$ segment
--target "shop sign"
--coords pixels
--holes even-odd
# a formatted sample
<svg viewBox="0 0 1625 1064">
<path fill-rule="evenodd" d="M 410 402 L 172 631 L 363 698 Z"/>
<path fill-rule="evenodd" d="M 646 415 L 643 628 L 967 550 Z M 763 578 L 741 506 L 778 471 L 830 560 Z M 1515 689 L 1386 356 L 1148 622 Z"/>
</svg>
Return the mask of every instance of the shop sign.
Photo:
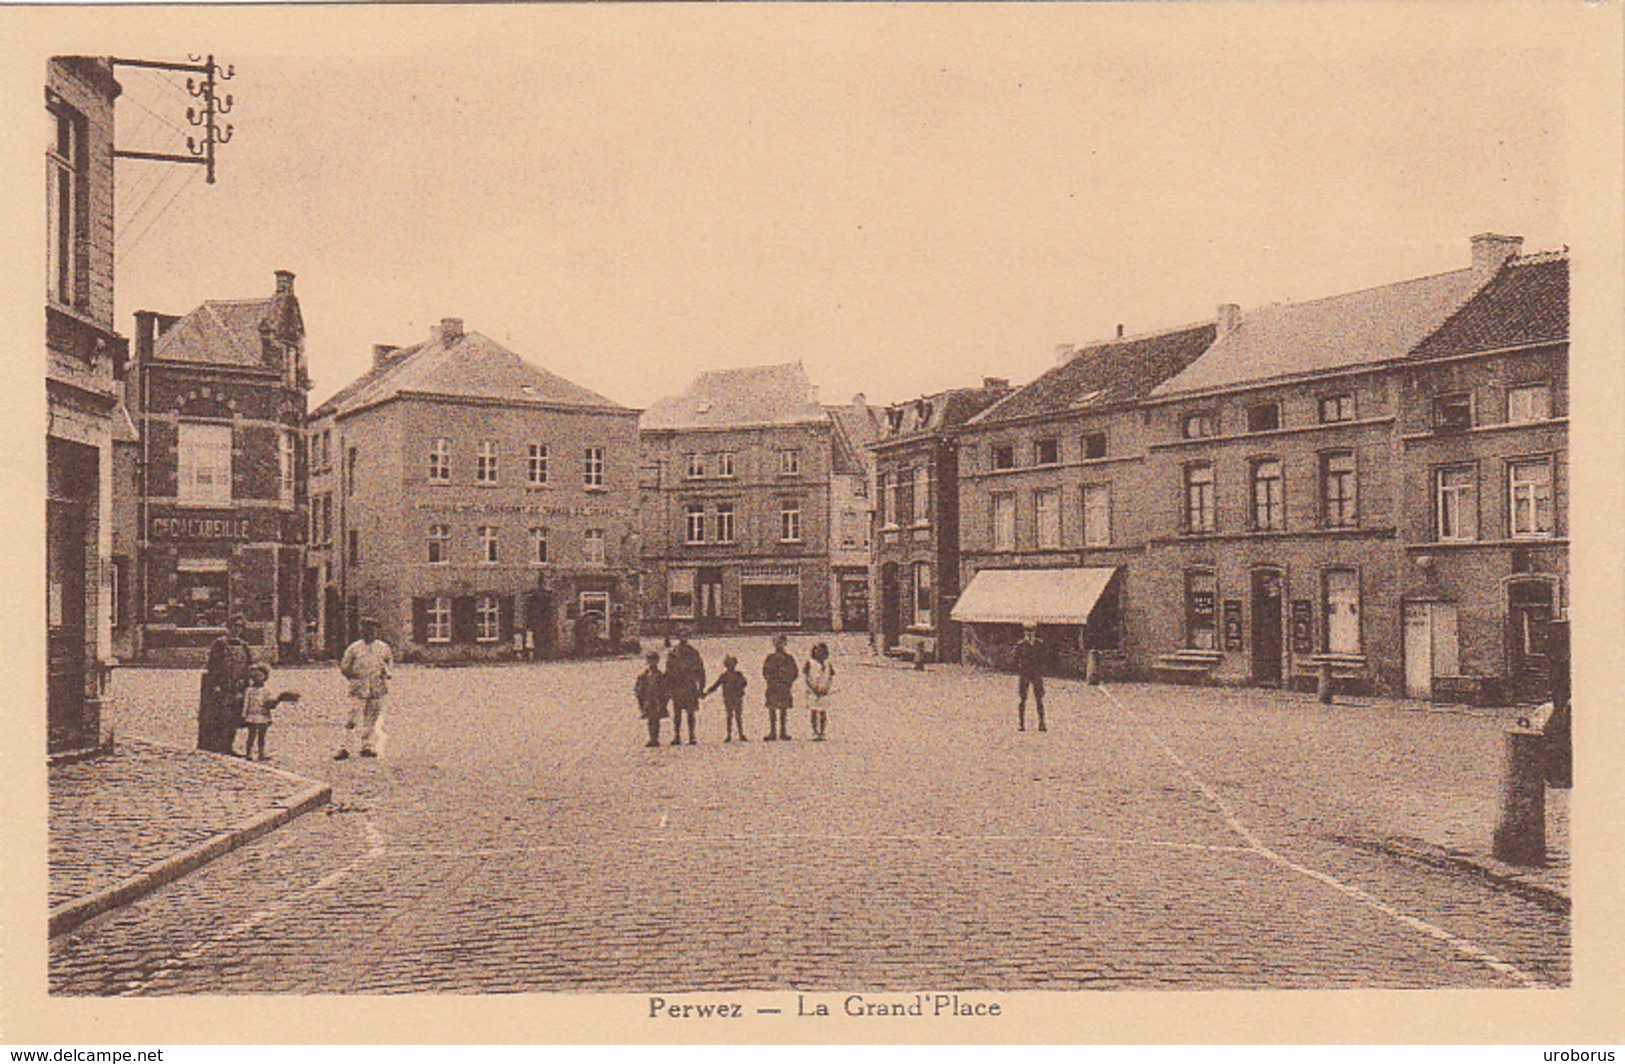
<svg viewBox="0 0 1625 1064">
<path fill-rule="evenodd" d="M 149 520 L 149 538 L 155 540 L 182 540 L 186 541 L 217 540 L 246 541 L 250 539 L 249 517 L 243 515 L 224 513 L 215 514 L 198 513 L 181 515 L 175 514 L 154 515 Z"/>
<path fill-rule="evenodd" d="M 1296 654 L 1308 654 L 1313 653 L 1312 603 L 1308 600 L 1298 599 L 1291 602 L 1291 633 L 1292 651 Z"/>
<path fill-rule="evenodd" d="M 1244 648 L 1243 635 L 1242 603 L 1235 599 L 1225 600 L 1223 607 L 1224 633 L 1224 646 L 1227 651 L 1238 651 Z"/>
<path fill-rule="evenodd" d="M 565 518 L 573 517 L 596 518 L 631 518 L 631 508 L 584 503 L 574 504 L 509 503 L 429 502 L 420 500 L 414 503 L 414 509 L 420 512 L 444 514 L 497 515 L 505 514 Z"/>
</svg>

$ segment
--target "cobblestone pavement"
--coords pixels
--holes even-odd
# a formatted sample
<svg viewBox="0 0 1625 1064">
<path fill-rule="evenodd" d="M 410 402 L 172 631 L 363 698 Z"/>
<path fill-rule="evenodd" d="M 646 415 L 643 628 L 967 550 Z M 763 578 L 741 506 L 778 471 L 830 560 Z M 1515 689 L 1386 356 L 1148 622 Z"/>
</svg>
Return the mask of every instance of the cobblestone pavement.
<svg viewBox="0 0 1625 1064">
<path fill-rule="evenodd" d="M 216 834 L 289 799 L 307 783 L 290 776 L 212 754 L 120 739 L 112 755 L 56 766 L 49 771 L 49 905 L 54 906 L 101 890 L 145 869 L 151 863 L 208 840 Z M 121 798 L 137 788 L 150 800 L 138 808 L 125 804 Z M 162 817 L 151 815 L 155 804 L 166 811 Z"/>
<path fill-rule="evenodd" d="M 333 783 L 333 804 L 51 944 L 52 991 L 83 994 L 764 989 L 820 990 L 1339 987 L 1512 987 L 1568 983 L 1569 917 L 1478 877 L 1401 859 L 1365 843 L 1407 836 L 1475 841 L 1497 786 L 1502 719 L 1492 714 L 1433 714 L 1378 704 L 1323 707 L 1295 696 L 1159 687 L 1095 688 L 1052 682 L 1049 732 L 1015 731 L 1011 677 L 945 666 L 922 673 L 872 662 L 861 642 L 836 642 L 837 690 L 828 743 L 811 743 L 804 708 L 792 712 L 793 743 L 764 744 L 759 672 L 765 639 L 701 641 L 713 668 L 726 647 L 748 664 L 750 743 L 724 744 L 721 704 L 704 704 L 699 746 L 648 750 L 629 693 L 638 662 L 400 670 L 386 721 L 391 740 L 379 761 L 331 761 L 347 704 L 334 670 L 283 670 L 272 682 L 306 694 L 270 731 L 277 765 Z M 191 728 L 190 673 L 126 672 L 122 731 L 173 740 Z"/>
</svg>

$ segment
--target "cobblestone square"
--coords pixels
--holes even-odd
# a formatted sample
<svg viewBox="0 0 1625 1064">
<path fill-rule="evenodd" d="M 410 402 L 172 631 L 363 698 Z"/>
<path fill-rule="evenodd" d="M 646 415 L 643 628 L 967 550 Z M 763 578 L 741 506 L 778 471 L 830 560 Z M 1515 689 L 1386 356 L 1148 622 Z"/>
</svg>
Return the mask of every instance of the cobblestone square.
<svg viewBox="0 0 1625 1064">
<path fill-rule="evenodd" d="M 1505 712 L 1434 712 L 1417 705 L 1356 699 L 1325 707 L 1297 694 L 1181 687 L 1050 683 L 1047 732 L 1016 731 L 1013 677 L 951 665 L 917 671 L 872 657 L 861 639 L 832 639 L 838 676 L 827 743 L 812 743 L 803 705 L 791 712 L 792 743 L 765 743 L 760 673 L 766 638 L 698 639 L 710 671 L 735 652 L 752 683 L 745 702 L 749 743 L 724 743 L 720 699 L 703 703 L 698 745 L 647 749 L 631 695 L 637 660 L 398 671 L 385 720 L 389 739 L 380 760 L 332 761 L 349 705 L 334 668 L 280 669 L 271 684 L 304 693 L 270 728 L 272 765 L 332 783 L 334 803 L 52 943 L 50 988 L 69 994 L 577 991 L 1491 987 L 1566 985 L 1569 979 L 1569 914 L 1477 875 L 1406 859 L 1393 843 L 1411 840 L 1483 850 L 1494 822 Z M 193 671 L 122 670 L 118 732 L 184 747 L 195 734 Z M 790 647 L 799 660 L 812 641 L 798 636 Z"/>
</svg>

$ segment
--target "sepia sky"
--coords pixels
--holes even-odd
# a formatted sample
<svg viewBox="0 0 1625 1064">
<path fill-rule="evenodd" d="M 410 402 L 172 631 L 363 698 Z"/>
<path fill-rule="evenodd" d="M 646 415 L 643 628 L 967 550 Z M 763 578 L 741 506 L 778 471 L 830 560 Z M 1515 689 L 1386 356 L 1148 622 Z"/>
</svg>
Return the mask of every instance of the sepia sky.
<svg viewBox="0 0 1625 1064">
<path fill-rule="evenodd" d="M 1428 24 L 1370 32 L 1319 7 L 1297 27 L 1226 5 L 1227 17 L 1178 5 L 1130 25 L 1116 11 L 1069 5 L 949 11 L 921 20 L 907 7 L 859 6 L 775 19 L 778 9 L 509 9 L 415 38 L 409 9 L 374 18 L 392 32 L 328 39 L 314 19 L 300 40 L 268 48 L 217 14 L 220 59 L 235 63 L 233 141 L 221 149 L 219 184 L 205 187 L 198 168 L 119 162 L 118 328 L 139 308 L 184 313 L 205 299 L 267 296 L 277 267 L 296 272 L 317 402 L 366 369 L 372 342 L 415 343 L 440 316 L 455 316 L 537 363 L 626 404 L 643 408 L 705 368 L 801 359 L 827 401 L 892 401 L 997 374 L 1024 383 L 1052 363 L 1056 345 L 1204 320 L 1218 304 L 1305 299 L 1467 265 L 1469 235 L 1486 229 L 1521 234 L 1529 251 L 1566 244 L 1563 56 L 1473 30 L 1470 7 L 1430 11 Z M 176 151 L 186 127 L 184 90 L 149 73 L 121 71 L 120 146 Z"/>
</svg>

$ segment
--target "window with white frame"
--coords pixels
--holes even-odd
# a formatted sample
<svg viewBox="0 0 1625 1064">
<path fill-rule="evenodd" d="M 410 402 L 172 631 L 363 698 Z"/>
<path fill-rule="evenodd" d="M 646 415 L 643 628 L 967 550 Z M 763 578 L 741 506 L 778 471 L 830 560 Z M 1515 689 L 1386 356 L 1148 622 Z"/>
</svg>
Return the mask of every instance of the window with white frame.
<svg viewBox="0 0 1625 1064">
<path fill-rule="evenodd" d="M 716 477 L 721 478 L 733 478 L 735 474 L 734 452 L 718 452 L 716 456 Z"/>
<path fill-rule="evenodd" d="M 549 467 L 549 450 L 546 444 L 533 443 L 528 446 L 527 461 L 527 482 L 535 487 L 548 484 Z"/>
<path fill-rule="evenodd" d="M 533 527 L 529 529 L 530 551 L 531 564 L 544 565 L 548 563 L 548 530 L 543 527 Z"/>
<path fill-rule="evenodd" d="M 1507 423 L 1524 423 L 1547 420 L 1551 417 L 1551 390 L 1547 383 L 1520 386 L 1509 389 L 1507 396 Z"/>
<path fill-rule="evenodd" d="M 797 449 L 782 449 L 779 453 L 780 463 L 779 472 L 780 476 L 795 476 L 801 473 L 801 451 Z"/>
<path fill-rule="evenodd" d="M 735 517 L 735 505 L 731 502 L 718 502 L 715 509 L 716 529 L 716 541 L 721 544 L 732 544 L 736 540 Z"/>
<path fill-rule="evenodd" d="M 927 523 L 930 518 L 930 501 L 929 470 L 925 465 L 914 468 L 912 488 L 913 520 L 917 525 Z"/>
<path fill-rule="evenodd" d="M 1109 484 L 1092 484 L 1082 486 L 1082 509 L 1085 547 L 1105 547 L 1111 544 L 1111 493 Z"/>
<path fill-rule="evenodd" d="M 689 453 L 686 457 L 686 479 L 700 479 L 706 477 L 706 462 L 704 454 L 696 453 Z"/>
<path fill-rule="evenodd" d="M 1478 538 L 1477 469 L 1470 465 L 1442 467 L 1435 470 L 1436 512 L 1436 535 L 1440 541 L 1472 541 Z"/>
<path fill-rule="evenodd" d="M 450 442 L 447 437 L 436 437 L 431 441 L 428 457 L 428 480 L 433 483 L 450 483 L 451 475 Z"/>
<path fill-rule="evenodd" d="M 483 440 L 478 443 L 476 467 L 476 483 L 492 486 L 498 482 L 498 470 L 496 444 L 495 440 Z"/>
<path fill-rule="evenodd" d="M 292 431 L 284 430 L 279 435 L 279 502 L 282 507 L 286 508 L 295 506 L 295 437 Z"/>
<path fill-rule="evenodd" d="M 1251 465 L 1252 526 L 1255 531 L 1280 531 L 1284 526 L 1282 463 L 1276 458 L 1256 459 Z"/>
<path fill-rule="evenodd" d="M 878 487 L 881 497 L 881 506 L 883 513 L 883 526 L 889 528 L 896 528 L 898 523 L 897 506 L 897 491 L 893 481 L 893 474 L 889 472 L 879 475 Z"/>
<path fill-rule="evenodd" d="M 232 498 L 232 429 L 231 425 L 181 421 L 178 427 L 178 503 L 183 506 L 229 506 Z"/>
<path fill-rule="evenodd" d="M 705 540 L 706 525 L 704 504 L 696 502 L 687 504 L 685 514 L 685 543 L 692 545 L 704 544 Z"/>
<path fill-rule="evenodd" d="M 1216 517 L 1213 466 L 1207 462 L 1187 465 L 1184 470 L 1185 505 L 1183 527 L 1187 533 L 1212 533 L 1216 526 Z"/>
<path fill-rule="evenodd" d="M 992 496 L 992 526 L 994 551 L 1012 551 L 1016 549 L 1016 502 L 1014 493 L 1000 493 Z"/>
<path fill-rule="evenodd" d="M 1038 549 L 1059 549 L 1061 542 L 1060 492 L 1056 489 L 1047 489 L 1035 492 L 1035 539 Z"/>
<path fill-rule="evenodd" d="M 499 561 L 498 546 L 498 530 L 496 526 L 485 525 L 477 527 L 478 558 L 481 563 L 488 564 L 493 564 Z"/>
<path fill-rule="evenodd" d="M 440 564 L 449 562 L 449 551 L 451 532 L 450 525 L 437 523 L 429 526 L 427 536 L 427 561 L 432 564 Z"/>
<path fill-rule="evenodd" d="M 500 638 L 501 618 L 500 600 L 495 595 L 481 595 L 476 598 L 476 641 L 483 643 L 497 642 Z"/>
<path fill-rule="evenodd" d="M 48 146 L 48 296 L 57 303 L 71 306 L 80 302 L 79 260 L 80 248 L 79 231 L 86 213 L 87 183 L 82 179 L 85 159 L 85 119 L 63 104 L 51 107 L 52 136 Z"/>
<path fill-rule="evenodd" d="M 1554 530 L 1552 461 L 1548 458 L 1508 462 L 1510 530 L 1513 537 L 1537 537 L 1550 536 Z"/>
<path fill-rule="evenodd" d="M 1357 523 L 1357 493 L 1356 460 L 1353 451 L 1337 451 L 1321 454 L 1321 476 L 1322 522 L 1324 527 L 1333 528 L 1354 527 Z"/>
<path fill-rule="evenodd" d="M 606 562 L 606 541 L 604 529 L 590 528 L 583 532 L 584 560 L 585 564 L 590 567 L 603 567 Z"/>
<path fill-rule="evenodd" d="M 1319 421 L 1326 424 L 1347 422 L 1355 419 L 1354 397 L 1350 394 L 1337 394 L 1322 397 L 1319 401 Z"/>
<path fill-rule="evenodd" d="M 592 488 L 603 487 L 605 483 L 604 451 L 602 447 L 589 447 L 584 449 L 583 480 L 584 487 Z"/>
<path fill-rule="evenodd" d="M 780 541 L 787 543 L 800 542 L 802 537 L 801 518 L 801 509 L 799 501 L 787 500 L 780 503 Z"/>
<path fill-rule="evenodd" d="M 430 643 L 449 643 L 451 639 L 451 617 L 452 613 L 451 598 L 442 596 L 430 599 L 426 611 L 426 640 Z"/>
<path fill-rule="evenodd" d="M 930 563 L 918 562 L 913 567 L 913 579 L 914 593 L 913 598 L 914 614 L 913 625 L 920 628 L 931 628 L 933 624 L 933 578 Z"/>
</svg>

